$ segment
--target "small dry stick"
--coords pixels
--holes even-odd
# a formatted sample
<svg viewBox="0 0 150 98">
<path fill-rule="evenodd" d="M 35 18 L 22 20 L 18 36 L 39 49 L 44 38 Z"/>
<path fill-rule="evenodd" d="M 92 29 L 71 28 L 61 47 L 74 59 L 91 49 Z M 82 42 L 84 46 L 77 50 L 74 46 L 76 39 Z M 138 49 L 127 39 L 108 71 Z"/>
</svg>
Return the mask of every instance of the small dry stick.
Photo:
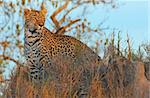
<svg viewBox="0 0 150 98">
<path fill-rule="evenodd" d="M 128 49 L 128 60 L 132 61 L 131 60 L 131 49 L 130 40 L 128 35 L 127 33 L 127 37 Z"/>
</svg>

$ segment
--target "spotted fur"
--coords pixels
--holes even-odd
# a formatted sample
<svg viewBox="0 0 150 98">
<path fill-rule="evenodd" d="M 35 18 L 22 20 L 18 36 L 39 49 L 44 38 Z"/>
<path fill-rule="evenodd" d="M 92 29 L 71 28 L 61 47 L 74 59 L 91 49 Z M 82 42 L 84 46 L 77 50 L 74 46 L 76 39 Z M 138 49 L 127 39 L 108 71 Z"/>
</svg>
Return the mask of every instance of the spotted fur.
<svg viewBox="0 0 150 98">
<path fill-rule="evenodd" d="M 49 69 L 54 69 L 52 70 L 48 70 L 49 71 L 53 71 L 55 68 L 56 70 L 55 66 L 68 66 L 75 67 L 77 68 L 79 66 L 87 67 L 94 66 L 98 65 L 100 61 L 101 60 L 99 56 L 91 50 L 88 46 L 84 44 L 80 41 L 70 36 L 64 35 L 53 34 L 53 33 L 49 31 L 45 26 L 44 28 L 45 17 L 46 11 L 41 10 L 41 11 L 25 9 L 24 11 L 25 21 L 25 54 L 27 62 L 30 68 L 30 76 L 32 80 L 37 81 L 42 81 L 49 75 L 47 71 L 47 67 Z"/>
</svg>

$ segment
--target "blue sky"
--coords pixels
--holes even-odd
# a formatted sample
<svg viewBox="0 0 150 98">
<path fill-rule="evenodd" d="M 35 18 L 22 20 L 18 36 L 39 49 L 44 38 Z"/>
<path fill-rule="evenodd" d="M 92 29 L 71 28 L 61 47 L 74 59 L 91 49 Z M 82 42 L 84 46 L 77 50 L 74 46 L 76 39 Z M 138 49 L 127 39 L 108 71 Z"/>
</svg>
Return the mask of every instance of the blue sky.
<svg viewBox="0 0 150 98">
<path fill-rule="evenodd" d="M 119 0 L 124 4 L 117 9 L 110 11 L 109 16 L 110 14 L 109 18 L 110 17 L 108 22 L 105 23 L 111 24 L 112 28 L 113 26 L 118 28 L 123 32 L 124 32 L 123 36 L 121 37 L 125 36 L 126 31 L 131 37 L 135 48 L 136 47 L 138 46 L 138 45 L 143 43 L 144 42 L 148 41 L 150 38 L 149 36 L 148 38 L 148 34 L 150 37 L 150 31 L 148 29 L 148 19 L 150 15 L 148 5 L 148 0 L 125 0 L 127 1 Z"/>
<path fill-rule="evenodd" d="M 91 14 L 87 15 L 88 19 L 94 23 L 93 25 L 95 25 L 97 24 L 104 19 L 106 19 L 106 20 L 103 25 L 104 27 L 108 27 L 107 26 L 111 29 L 105 30 L 105 33 L 109 36 L 111 32 L 115 29 L 116 32 L 119 31 L 123 32 L 121 34 L 124 41 L 126 38 L 127 33 L 128 33 L 132 41 L 132 45 L 135 49 L 136 48 L 141 44 L 149 41 L 150 43 L 150 30 L 148 30 L 148 28 L 150 21 L 150 7 L 148 6 L 148 2 L 150 6 L 150 2 L 147 0 L 119 0 L 117 3 L 117 7 L 113 9 L 108 7 L 96 6 L 98 7 L 91 8 Z"/>
</svg>

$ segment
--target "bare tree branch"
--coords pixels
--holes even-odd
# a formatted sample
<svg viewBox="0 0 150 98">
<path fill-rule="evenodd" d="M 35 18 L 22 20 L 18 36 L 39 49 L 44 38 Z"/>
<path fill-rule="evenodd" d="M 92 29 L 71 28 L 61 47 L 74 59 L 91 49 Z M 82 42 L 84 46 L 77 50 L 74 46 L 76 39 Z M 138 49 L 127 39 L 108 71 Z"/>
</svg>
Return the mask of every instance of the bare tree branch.
<svg viewBox="0 0 150 98">
<path fill-rule="evenodd" d="M 21 63 L 14 59 L 8 56 L 4 55 L 0 55 L 0 58 L 3 58 L 5 60 L 9 60 L 14 62 L 15 63 L 17 64 L 15 65 L 19 65 L 23 66 Z"/>
<path fill-rule="evenodd" d="M 75 26 L 70 28 L 64 32 L 70 32 L 74 29 L 81 26 L 81 24 L 79 24 Z"/>
<path fill-rule="evenodd" d="M 67 6 L 69 2 L 68 0 L 64 5 L 58 8 L 50 17 L 55 25 L 57 30 L 58 29 L 60 28 L 60 23 L 57 21 L 56 16 L 58 14 L 67 7 Z"/>
<path fill-rule="evenodd" d="M 66 29 L 68 28 L 73 24 L 81 20 L 79 19 L 75 19 L 77 20 L 71 20 L 69 24 L 65 26 L 64 26 L 58 30 L 57 29 L 56 34 L 64 34 Z"/>
<path fill-rule="evenodd" d="M 1 80 L 0 83 L 6 83 L 7 81 L 11 81 L 11 79 L 4 79 L 6 80 Z"/>
<path fill-rule="evenodd" d="M 61 24 L 65 21 L 66 17 L 72 10 L 76 9 L 79 5 L 75 5 L 75 6 L 68 10 L 61 20 L 60 21 L 59 23 Z"/>
<path fill-rule="evenodd" d="M 68 0 L 64 5 L 58 8 L 51 16 L 51 18 L 53 22 L 54 23 L 56 28 L 56 33 L 58 34 L 62 34 L 60 33 L 64 34 L 66 29 L 68 28 L 75 23 L 81 20 L 79 19 L 74 20 L 70 20 L 70 22 L 65 26 L 61 26 L 64 21 L 65 21 L 66 17 L 69 13 L 80 5 L 81 4 L 78 4 L 73 7 L 67 11 L 65 15 L 63 15 L 62 20 L 61 18 L 59 22 L 56 18 L 56 15 L 60 13 L 60 12 L 66 8 L 69 2 Z"/>
</svg>

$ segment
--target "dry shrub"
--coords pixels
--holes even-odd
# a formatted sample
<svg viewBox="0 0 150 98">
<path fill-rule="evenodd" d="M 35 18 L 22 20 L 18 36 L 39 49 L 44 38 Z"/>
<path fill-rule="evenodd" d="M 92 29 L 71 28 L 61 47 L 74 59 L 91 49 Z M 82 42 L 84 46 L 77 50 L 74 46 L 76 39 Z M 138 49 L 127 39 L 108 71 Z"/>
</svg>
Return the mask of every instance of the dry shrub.
<svg viewBox="0 0 150 98">
<path fill-rule="evenodd" d="M 132 88 L 131 86 L 133 85 L 131 85 L 134 81 L 135 78 L 134 73 L 135 75 L 134 68 L 134 67 L 131 62 L 126 59 L 122 57 L 117 57 L 113 59 L 112 60 L 109 64 L 108 62 L 108 71 L 106 75 L 107 85 L 106 92 L 107 92 L 106 96 L 109 98 L 130 98 L 132 94 L 128 93 L 131 92 L 132 92 Z M 128 88 L 128 90 L 127 89 L 128 85 L 130 88 Z M 130 92 L 125 92 L 128 91 Z"/>
<path fill-rule="evenodd" d="M 133 62 L 129 60 L 125 59 L 127 58 L 117 56 L 111 59 L 111 63 L 110 61 L 107 66 L 108 67 L 107 74 L 106 74 L 104 79 L 102 79 L 102 85 L 103 83 L 105 93 L 104 93 L 106 98 L 149 98 L 149 92 L 150 84 L 148 80 L 146 78 L 144 72 L 145 74 L 144 68 L 144 64 L 141 62 Z"/>
<path fill-rule="evenodd" d="M 29 82 L 27 70 L 28 71 L 27 67 L 23 67 L 17 68 L 14 74 L 12 74 L 11 79 L 7 85 L 3 97 L 8 98 L 61 98 L 148 98 L 149 96 L 149 92 L 148 92 L 150 85 L 144 74 L 145 73 L 144 68 L 144 64 L 140 62 L 132 62 L 123 57 L 115 57 L 111 59 L 111 61 L 107 63 L 108 65 L 105 64 L 105 63 L 100 66 L 96 66 L 96 68 L 85 68 L 79 67 L 72 70 L 72 68 L 58 67 L 60 68 L 59 73 L 58 79 L 56 80 L 48 80 L 43 83 L 39 86 L 38 86 L 30 81 Z"/>
<path fill-rule="evenodd" d="M 150 82 L 150 62 L 144 62 L 145 67 L 144 65 L 145 69 L 145 75 L 148 81 L 149 80 Z"/>
<path fill-rule="evenodd" d="M 83 68 L 80 68 L 73 70 L 70 68 L 71 69 L 61 68 L 61 69 L 59 73 L 60 73 L 57 80 L 49 80 L 49 79 L 43 83 L 38 86 L 38 84 L 32 83 L 28 78 L 28 71 L 27 67 L 19 67 L 21 68 L 17 68 L 15 72 L 11 75 L 11 80 L 7 85 L 6 89 L 4 92 L 4 97 L 9 98 L 7 97 L 22 98 L 78 98 L 80 95 L 81 97 L 83 93 L 86 93 L 84 91 L 85 90 L 87 95 L 89 89 L 86 89 L 88 87 L 85 87 L 90 85 L 89 79 L 93 80 L 91 79 L 91 74 L 89 70 L 89 69 L 84 70 Z M 81 90 L 83 89 L 83 91 Z M 69 70 L 71 71 L 68 71 Z M 84 75 L 86 76 L 83 76 Z"/>
<path fill-rule="evenodd" d="M 103 93 L 103 91 L 101 85 L 101 81 L 99 81 L 99 74 L 97 73 L 94 78 L 93 78 L 90 86 L 89 97 L 92 98 L 104 98 Z"/>
</svg>

